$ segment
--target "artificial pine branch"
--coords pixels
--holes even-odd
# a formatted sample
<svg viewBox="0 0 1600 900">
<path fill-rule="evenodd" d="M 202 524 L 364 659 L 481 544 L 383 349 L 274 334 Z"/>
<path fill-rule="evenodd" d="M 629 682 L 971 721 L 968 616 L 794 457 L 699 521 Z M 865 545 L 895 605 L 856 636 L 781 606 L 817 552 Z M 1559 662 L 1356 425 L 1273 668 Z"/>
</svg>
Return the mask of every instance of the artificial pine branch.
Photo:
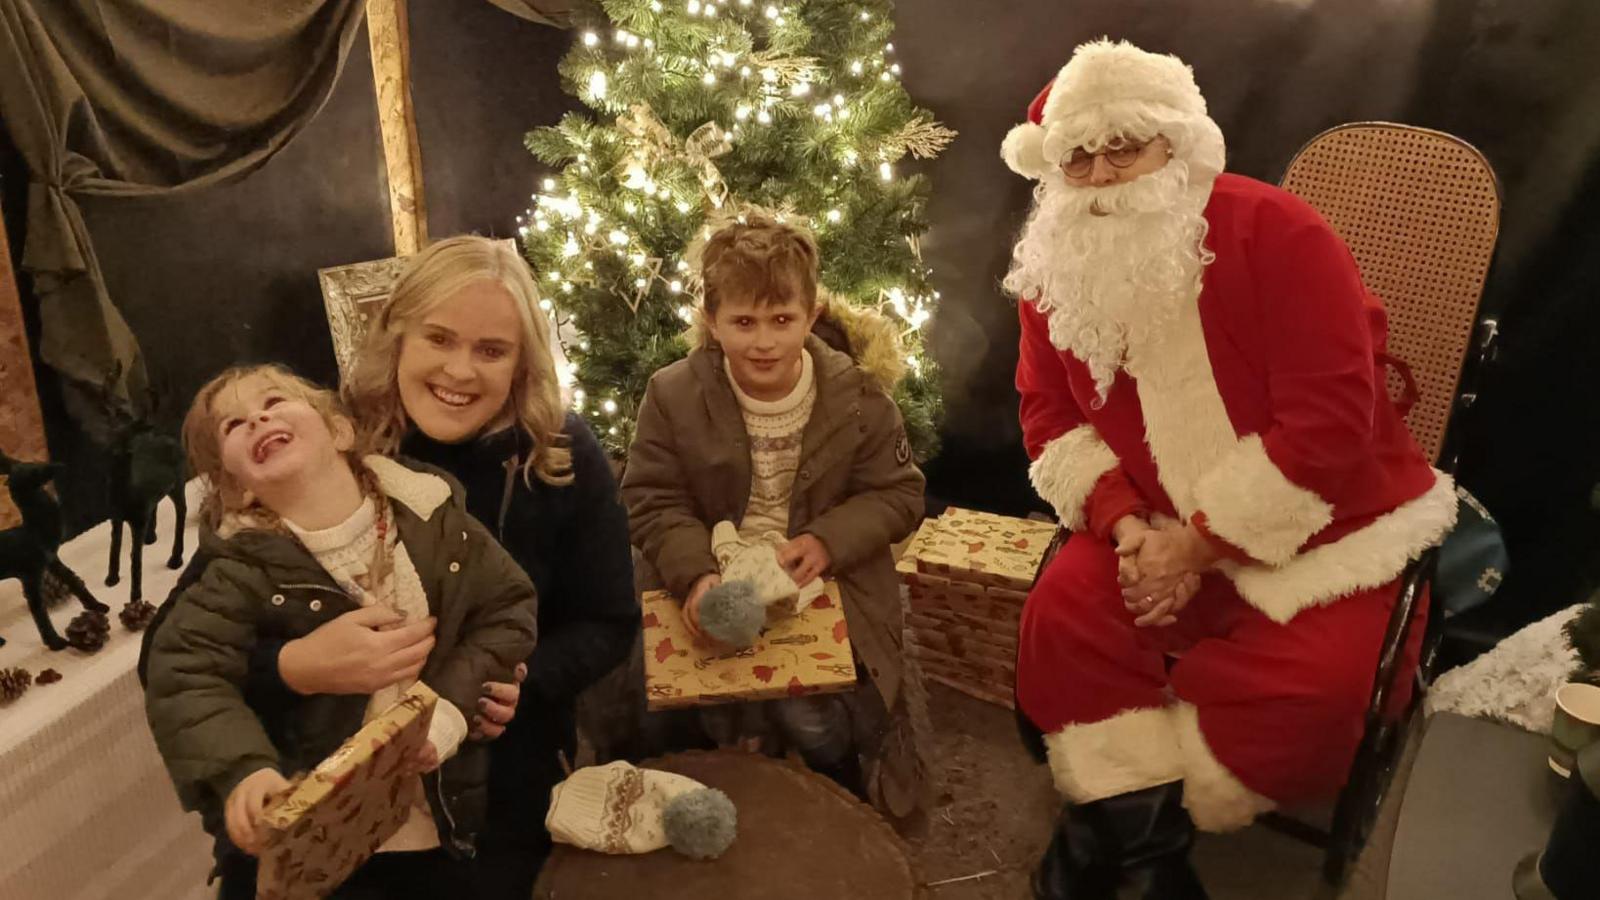
<svg viewBox="0 0 1600 900">
<path fill-rule="evenodd" d="M 904 344 L 906 374 L 893 391 L 920 460 L 935 452 L 941 407 L 936 367 L 924 349 L 921 332 L 937 299 L 913 242 L 926 230 L 927 179 L 896 167 L 901 157 L 935 155 L 954 135 L 906 95 L 892 48 L 892 3 L 878 0 L 590 0 L 573 11 L 575 45 L 559 66 L 565 87 L 589 109 L 526 135 L 528 151 L 555 169 L 521 223 L 522 244 L 557 321 L 567 323 L 559 337 L 574 367 L 576 406 L 613 454 L 624 453 L 632 436 L 634 412 L 651 373 L 688 351 L 683 335 L 697 300 L 684 251 L 703 234 L 708 218 L 748 204 L 793 212 L 818 234 L 823 284 L 838 300 L 882 313 L 894 321 Z M 713 125 L 731 136 L 725 147 L 690 140 Z"/>
</svg>

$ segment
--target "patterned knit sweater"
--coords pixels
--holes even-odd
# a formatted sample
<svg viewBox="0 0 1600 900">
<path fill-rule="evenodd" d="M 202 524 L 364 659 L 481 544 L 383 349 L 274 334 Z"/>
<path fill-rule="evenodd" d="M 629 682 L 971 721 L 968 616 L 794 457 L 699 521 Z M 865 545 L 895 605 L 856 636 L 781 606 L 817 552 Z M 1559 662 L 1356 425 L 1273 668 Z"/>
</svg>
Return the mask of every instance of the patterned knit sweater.
<svg viewBox="0 0 1600 900">
<path fill-rule="evenodd" d="M 326 530 L 306 531 L 285 520 L 284 524 L 333 578 L 350 596 L 359 597 L 362 607 L 381 605 L 399 612 L 408 624 L 429 616 L 427 600 L 420 578 L 403 544 L 399 543 L 392 512 L 384 510 L 389 524 L 384 542 L 393 562 L 380 584 L 368 584 L 368 575 L 378 541 L 376 504 L 369 496 L 347 520 Z M 411 799 L 411 813 L 398 831 L 379 848 L 379 852 L 427 850 L 440 846 L 437 830 L 418 779 Z M 449 702 L 440 697 L 431 720 L 429 739 L 434 745 L 441 763 L 456 752 L 468 729 L 463 713 Z M 370 721 L 395 703 L 410 684 L 397 682 L 372 694 L 363 721 Z"/>
<path fill-rule="evenodd" d="M 803 435 L 814 408 L 816 389 L 812 359 L 809 352 L 802 351 L 802 370 L 799 380 L 787 397 L 773 401 L 757 400 L 743 392 L 729 369 L 729 378 L 741 409 L 751 444 L 752 479 L 749 502 L 739 528 L 740 538 L 754 540 L 769 531 L 788 537 L 789 511 L 793 485 L 798 467 Z"/>
</svg>

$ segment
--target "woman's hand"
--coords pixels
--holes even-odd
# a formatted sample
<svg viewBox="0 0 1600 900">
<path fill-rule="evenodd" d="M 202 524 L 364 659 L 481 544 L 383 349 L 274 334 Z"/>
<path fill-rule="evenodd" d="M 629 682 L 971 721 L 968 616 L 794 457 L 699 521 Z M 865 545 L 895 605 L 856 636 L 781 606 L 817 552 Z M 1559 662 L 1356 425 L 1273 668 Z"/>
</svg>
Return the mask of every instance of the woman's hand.
<svg viewBox="0 0 1600 900">
<path fill-rule="evenodd" d="M 232 789 L 225 802 L 225 820 L 227 833 L 233 844 L 249 855 L 257 856 L 262 848 L 261 820 L 264 809 L 278 794 L 290 787 L 288 781 L 275 769 L 263 768 L 245 777 Z"/>
<path fill-rule="evenodd" d="M 473 719 L 470 737 L 479 740 L 491 740 L 499 737 L 515 716 L 521 692 L 521 686 L 527 675 L 527 664 L 519 663 L 515 669 L 513 683 L 487 682 L 483 684 L 483 692 L 477 703 L 478 709 Z"/>
<path fill-rule="evenodd" d="M 278 656 L 279 675 L 287 686 L 298 694 L 369 694 L 398 682 L 416 679 L 434 645 L 435 619 L 431 617 L 407 625 L 398 613 L 380 604 L 348 612 L 321 625 L 304 637 L 285 643 Z"/>
</svg>

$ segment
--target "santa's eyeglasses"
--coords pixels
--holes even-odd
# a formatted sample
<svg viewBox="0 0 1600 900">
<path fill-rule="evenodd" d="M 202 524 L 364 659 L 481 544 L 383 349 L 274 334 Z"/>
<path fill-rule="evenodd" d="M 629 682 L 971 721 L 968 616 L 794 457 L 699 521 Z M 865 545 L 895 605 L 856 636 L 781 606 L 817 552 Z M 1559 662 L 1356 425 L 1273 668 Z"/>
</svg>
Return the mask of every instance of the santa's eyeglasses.
<svg viewBox="0 0 1600 900">
<path fill-rule="evenodd" d="M 1139 142 L 1132 142 L 1121 139 L 1114 139 L 1098 152 L 1089 152 L 1084 147 L 1075 148 L 1061 164 L 1061 168 L 1068 177 L 1080 178 L 1089 175 L 1093 168 L 1096 157 L 1104 157 L 1113 168 L 1123 169 L 1133 165 L 1154 140 Z"/>
</svg>

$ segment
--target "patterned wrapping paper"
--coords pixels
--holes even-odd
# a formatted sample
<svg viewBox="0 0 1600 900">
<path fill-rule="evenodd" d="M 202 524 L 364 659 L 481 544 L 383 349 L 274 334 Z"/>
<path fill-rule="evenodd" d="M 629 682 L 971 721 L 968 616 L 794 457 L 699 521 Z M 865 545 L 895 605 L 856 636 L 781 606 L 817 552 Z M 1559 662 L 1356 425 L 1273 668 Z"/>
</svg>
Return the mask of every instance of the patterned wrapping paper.
<svg viewBox="0 0 1600 900">
<path fill-rule="evenodd" d="M 918 572 L 946 577 L 959 581 L 1024 593 L 1031 588 L 1039 565 L 1056 532 L 1055 524 L 952 508 L 939 518 L 925 522 L 902 558 L 912 560 Z"/>
<path fill-rule="evenodd" d="M 416 776 L 402 774 L 404 760 L 426 742 L 437 694 L 421 682 L 412 686 L 396 704 L 364 726 L 264 813 L 270 832 L 260 858 L 257 900 L 319 900 L 333 891 L 398 830 L 421 795 L 422 783 Z"/>
<path fill-rule="evenodd" d="M 897 563 L 897 570 L 907 589 L 909 646 L 928 678 L 974 697 L 1008 707 L 1012 707 L 1018 630 L 1022 609 L 1039 566 L 1057 532 L 1054 524 L 953 508 L 940 517 L 924 521 Z"/>
<path fill-rule="evenodd" d="M 736 702 L 777 699 L 814 693 L 849 691 L 856 686 L 854 657 L 836 583 L 825 582 L 825 594 L 796 616 L 772 624 L 752 648 L 738 652 L 694 642 L 682 620 L 681 603 L 664 591 L 647 592 L 642 598 L 644 658 L 648 708 L 652 711 Z"/>
</svg>

